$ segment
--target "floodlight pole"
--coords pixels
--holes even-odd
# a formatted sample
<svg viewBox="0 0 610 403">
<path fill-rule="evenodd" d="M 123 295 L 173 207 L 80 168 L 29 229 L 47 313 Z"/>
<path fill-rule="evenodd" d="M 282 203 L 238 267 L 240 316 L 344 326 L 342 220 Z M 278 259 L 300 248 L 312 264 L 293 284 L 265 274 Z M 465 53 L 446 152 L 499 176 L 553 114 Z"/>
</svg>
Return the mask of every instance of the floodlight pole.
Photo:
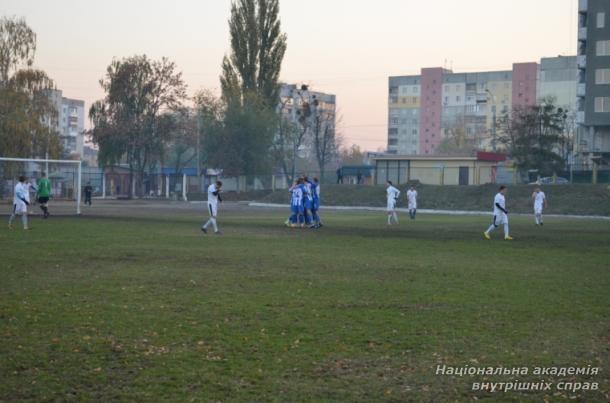
<svg viewBox="0 0 610 403">
<path fill-rule="evenodd" d="M 81 215 L 81 183 L 82 165 L 82 161 L 78 160 L 78 167 L 77 188 L 77 215 Z"/>
</svg>

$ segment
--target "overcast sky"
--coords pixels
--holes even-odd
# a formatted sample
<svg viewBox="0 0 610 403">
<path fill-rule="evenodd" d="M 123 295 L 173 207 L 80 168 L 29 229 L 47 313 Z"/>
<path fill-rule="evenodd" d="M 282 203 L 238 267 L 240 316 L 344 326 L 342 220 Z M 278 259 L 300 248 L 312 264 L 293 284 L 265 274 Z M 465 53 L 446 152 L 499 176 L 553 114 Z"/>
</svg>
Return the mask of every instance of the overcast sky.
<svg viewBox="0 0 610 403">
<path fill-rule="evenodd" d="M 387 126 L 387 76 L 403 74 L 418 74 L 420 67 L 451 66 L 455 72 L 510 69 L 513 62 L 538 61 L 541 57 L 576 54 L 577 0 L 281 0 L 281 27 L 288 37 L 288 47 L 281 76 L 284 82 L 310 84 L 312 89 L 336 94 L 342 120 L 340 129 L 348 144 L 355 143 L 370 151 L 385 146 Z M 229 50 L 228 27 L 230 0 L 102 0 L 0 0 L 1 15 L 23 16 L 38 35 L 36 66 L 47 71 L 67 97 L 85 99 L 87 109 L 93 100 L 103 97 L 98 82 L 112 58 L 144 53 L 155 59 L 166 56 L 177 63 L 183 73 L 191 94 L 201 88 L 219 89 L 218 79 L 222 56 Z"/>
</svg>

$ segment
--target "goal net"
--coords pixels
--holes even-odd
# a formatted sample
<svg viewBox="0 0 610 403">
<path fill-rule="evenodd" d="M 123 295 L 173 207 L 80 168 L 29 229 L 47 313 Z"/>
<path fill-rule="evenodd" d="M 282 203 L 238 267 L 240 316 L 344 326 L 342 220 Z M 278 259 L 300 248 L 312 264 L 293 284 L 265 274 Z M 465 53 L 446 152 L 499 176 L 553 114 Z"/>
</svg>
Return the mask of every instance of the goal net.
<svg viewBox="0 0 610 403">
<path fill-rule="evenodd" d="M 9 213 L 12 207 L 14 189 L 20 176 L 25 176 L 28 183 L 32 184 L 30 198 L 33 203 L 36 199 L 35 187 L 44 172 L 51 183 L 50 207 L 52 211 L 68 214 L 80 214 L 81 189 L 82 185 L 81 178 L 81 160 L 59 160 L 12 158 L 0 157 L 0 203 L 1 207 L 0 214 Z M 32 212 L 36 214 L 36 209 L 31 208 Z"/>
</svg>

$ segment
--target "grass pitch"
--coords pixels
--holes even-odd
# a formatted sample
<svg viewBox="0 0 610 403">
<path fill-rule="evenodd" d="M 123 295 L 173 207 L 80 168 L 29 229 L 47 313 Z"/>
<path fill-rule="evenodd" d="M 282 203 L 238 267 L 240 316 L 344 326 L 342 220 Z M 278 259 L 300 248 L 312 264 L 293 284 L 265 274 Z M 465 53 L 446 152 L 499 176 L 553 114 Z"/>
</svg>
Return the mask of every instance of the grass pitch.
<svg viewBox="0 0 610 403">
<path fill-rule="evenodd" d="M 490 220 L 486 217 L 419 216 L 415 222 L 402 217 L 400 227 L 386 228 L 384 214 L 325 213 L 325 227 L 318 231 L 283 228 L 286 212 L 233 210 L 220 213 L 221 236 L 200 234 L 201 214 L 168 211 L 164 214 L 140 212 L 139 217 L 88 217 L 33 220 L 34 231 L 0 230 L 0 302 L 0 402 L 17 400 L 258 401 L 263 400 L 304 401 L 458 401 L 486 398 L 497 400 L 537 400 L 570 397 L 601 402 L 609 398 L 610 316 L 610 223 L 604 222 L 548 219 L 544 228 L 535 227 L 531 218 L 511 218 L 513 242 L 502 241 L 500 228 L 489 242 L 481 237 Z M 460 367 L 601 367 L 598 375 L 538 376 L 459 376 L 435 375 L 437 364 Z M 472 392 L 473 381 L 516 381 L 573 381 L 598 383 L 598 390 L 571 392 L 555 390 L 540 392 Z"/>
</svg>

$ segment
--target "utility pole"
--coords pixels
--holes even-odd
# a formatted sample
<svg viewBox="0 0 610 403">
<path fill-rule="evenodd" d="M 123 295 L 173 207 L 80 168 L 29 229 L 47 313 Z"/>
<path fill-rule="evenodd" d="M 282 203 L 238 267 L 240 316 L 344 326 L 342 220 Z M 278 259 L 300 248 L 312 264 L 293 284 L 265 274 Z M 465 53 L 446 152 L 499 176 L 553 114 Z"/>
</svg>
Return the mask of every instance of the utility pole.
<svg viewBox="0 0 610 403">
<path fill-rule="evenodd" d="M 496 152 L 496 128 L 497 124 L 496 121 L 497 117 L 496 112 L 496 104 L 492 105 L 492 111 L 493 115 L 492 120 L 492 148 L 493 152 Z"/>
<path fill-rule="evenodd" d="M 489 89 L 484 90 L 488 93 L 488 99 L 490 99 L 492 103 L 492 126 L 491 130 L 492 138 L 492 148 L 493 152 L 496 152 L 496 132 L 497 120 L 496 105 L 495 101 L 496 97 L 489 91 Z"/>
<path fill-rule="evenodd" d="M 201 172 L 200 152 L 201 128 L 201 113 L 198 107 L 196 110 L 196 117 L 197 121 L 196 126 L 196 156 L 197 176 L 200 188 L 202 189 Z"/>
</svg>

